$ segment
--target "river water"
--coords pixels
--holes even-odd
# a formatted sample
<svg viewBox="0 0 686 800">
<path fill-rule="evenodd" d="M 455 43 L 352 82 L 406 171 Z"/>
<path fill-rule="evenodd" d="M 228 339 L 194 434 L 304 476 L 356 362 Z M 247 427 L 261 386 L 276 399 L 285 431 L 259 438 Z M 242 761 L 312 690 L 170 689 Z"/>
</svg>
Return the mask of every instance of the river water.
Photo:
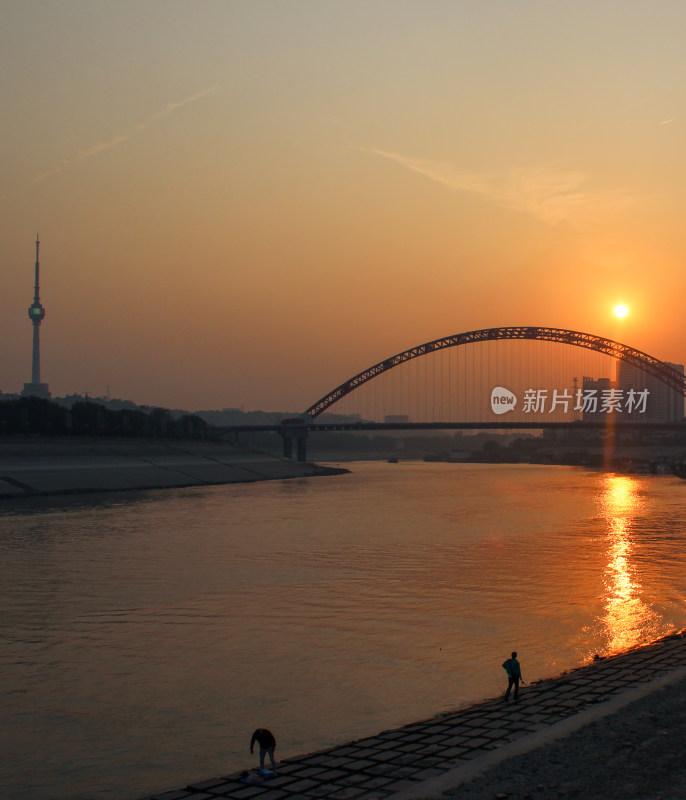
<svg viewBox="0 0 686 800">
<path fill-rule="evenodd" d="M 0 608 L 2 613 L 0 794 L 24 800 L 124 800 L 255 765 L 247 746 L 255 727 L 270 727 L 277 737 L 277 758 L 293 756 L 400 725 L 497 694 L 504 688 L 503 660 L 516 648 L 526 680 L 535 680 L 686 627 L 686 482 L 670 477 L 618 475 L 560 466 L 425 464 L 352 463 L 350 475 L 142 493 L 5 502 L 0 508 Z"/>
</svg>

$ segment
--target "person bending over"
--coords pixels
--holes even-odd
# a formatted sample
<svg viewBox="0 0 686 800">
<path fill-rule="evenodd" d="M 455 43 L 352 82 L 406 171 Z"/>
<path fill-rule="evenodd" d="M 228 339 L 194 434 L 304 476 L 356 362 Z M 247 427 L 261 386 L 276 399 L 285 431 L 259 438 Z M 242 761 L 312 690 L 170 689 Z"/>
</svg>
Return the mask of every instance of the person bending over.
<svg viewBox="0 0 686 800">
<path fill-rule="evenodd" d="M 274 735 L 268 729 L 260 728 L 253 733 L 250 744 L 250 752 L 253 753 L 254 744 L 257 742 L 259 747 L 260 771 L 264 771 L 265 754 L 269 755 L 272 770 L 276 769 L 274 754 L 276 743 Z"/>
</svg>

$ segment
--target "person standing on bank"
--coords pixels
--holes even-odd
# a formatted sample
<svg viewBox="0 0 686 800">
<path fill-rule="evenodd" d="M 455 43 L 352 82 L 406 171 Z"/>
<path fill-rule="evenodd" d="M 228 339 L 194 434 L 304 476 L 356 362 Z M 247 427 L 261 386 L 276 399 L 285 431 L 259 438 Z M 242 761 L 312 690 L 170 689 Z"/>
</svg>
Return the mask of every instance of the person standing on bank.
<svg viewBox="0 0 686 800">
<path fill-rule="evenodd" d="M 507 690 L 504 696 L 504 700 L 508 701 L 512 689 L 514 686 L 514 701 L 518 700 L 520 682 L 525 683 L 524 679 L 522 678 L 520 665 L 517 659 L 517 652 L 512 652 L 511 658 L 503 662 L 502 666 L 506 671 L 508 678 L 508 685 Z"/>
<path fill-rule="evenodd" d="M 253 748 L 256 741 L 259 746 L 260 772 L 265 772 L 264 766 L 265 754 L 269 755 L 272 770 L 275 771 L 276 767 L 274 756 L 274 752 L 276 744 L 274 735 L 267 729 L 260 728 L 254 731 L 250 744 L 250 752 L 253 753 Z"/>
</svg>

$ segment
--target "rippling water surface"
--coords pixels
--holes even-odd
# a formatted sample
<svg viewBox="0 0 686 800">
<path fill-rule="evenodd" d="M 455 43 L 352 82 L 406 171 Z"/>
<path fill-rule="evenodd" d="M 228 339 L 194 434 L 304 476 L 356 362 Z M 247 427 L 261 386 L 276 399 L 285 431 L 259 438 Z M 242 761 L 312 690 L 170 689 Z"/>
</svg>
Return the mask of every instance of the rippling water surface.
<svg viewBox="0 0 686 800">
<path fill-rule="evenodd" d="M 358 463 L 351 475 L 148 493 L 4 503 L 0 508 L 0 605 L 2 616 L 2 679 L 0 784 L 8 796 L 29 800 L 125 800 L 253 765 L 247 746 L 255 727 L 270 727 L 278 737 L 277 756 L 283 758 L 370 734 L 495 694 L 503 689 L 502 660 L 517 648 L 526 680 L 537 679 L 686 627 L 686 482 L 671 477 L 623 476 L 564 467 Z"/>
</svg>

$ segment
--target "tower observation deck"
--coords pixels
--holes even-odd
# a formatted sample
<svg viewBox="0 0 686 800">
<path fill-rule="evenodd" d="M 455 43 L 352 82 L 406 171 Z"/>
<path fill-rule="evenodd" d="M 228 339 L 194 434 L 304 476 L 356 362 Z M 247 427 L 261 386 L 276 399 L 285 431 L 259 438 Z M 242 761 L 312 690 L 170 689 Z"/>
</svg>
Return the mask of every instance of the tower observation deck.
<svg viewBox="0 0 686 800">
<path fill-rule="evenodd" d="M 35 396 L 47 399 L 51 397 L 47 383 L 40 382 L 40 325 L 45 316 L 45 310 L 40 302 L 39 291 L 39 238 L 37 234 L 36 242 L 35 279 L 33 303 L 28 307 L 28 314 L 33 326 L 33 338 L 31 382 L 25 383 L 21 396 Z"/>
</svg>

